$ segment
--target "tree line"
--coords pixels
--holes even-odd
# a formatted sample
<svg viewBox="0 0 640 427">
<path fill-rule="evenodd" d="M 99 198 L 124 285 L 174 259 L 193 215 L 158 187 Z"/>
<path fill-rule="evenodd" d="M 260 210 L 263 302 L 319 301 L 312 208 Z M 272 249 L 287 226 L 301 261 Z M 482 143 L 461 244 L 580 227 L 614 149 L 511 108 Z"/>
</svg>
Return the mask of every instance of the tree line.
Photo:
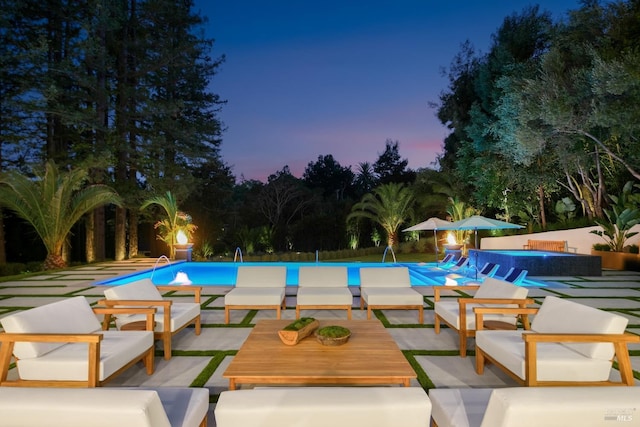
<svg viewBox="0 0 640 427">
<path fill-rule="evenodd" d="M 215 78 L 225 57 L 215 51 L 214 41 L 204 37 L 205 18 L 194 12 L 192 1 L 140 0 L 49 0 L 5 0 L 0 19 L 0 167 L 3 173 L 13 171 L 32 178 L 50 160 L 62 170 L 85 169 L 88 185 L 107 185 L 117 191 L 119 203 L 96 207 L 72 228 L 67 248 L 70 258 L 89 262 L 111 258 L 120 259 L 165 249 L 154 244 L 153 224 L 157 221 L 157 211 L 140 209 L 146 199 L 169 192 L 198 228 L 194 236 L 195 247 L 205 256 L 228 252 L 239 246 L 246 252 L 331 250 L 400 241 L 399 228 L 432 216 L 453 217 L 475 212 L 546 229 L 548 221 L 563 221 L 572 216 L 593 220 L 603 217 L 610 195 L 618 193 L 629 179 L 639 179 L 637 140 L 640 110 L 640 53 L 637 46 L 637 30 L 640 26 L 640 0 L 605 2 L 589 0 L 557 21 L 534 6 L 507 17 L 497 30 L 487 54 L 476 52 L 470 41 L 462 45 L 446 72 L 450 83 L 434 104 L 439 120 L 450 129 L 436 166 L 411 170 L 400 154 L 400 142 L 388 138 L 376 162 L 343 167 L 328 153 L 308 163 L 302 177 L 294 177 L 286 165 L 263 181 L 238 181 L 219 153 L 225 129 L 217 114 L 226 102 L 215 93 Z M 9 241 L 11 250 L 0 244 L 0 262 L 39 253 L 35 247 L 19 250 L 26 227 L 5 209 L 0 217 L 8 226 L 0 228 L 0 242 Z"/>
</svg>

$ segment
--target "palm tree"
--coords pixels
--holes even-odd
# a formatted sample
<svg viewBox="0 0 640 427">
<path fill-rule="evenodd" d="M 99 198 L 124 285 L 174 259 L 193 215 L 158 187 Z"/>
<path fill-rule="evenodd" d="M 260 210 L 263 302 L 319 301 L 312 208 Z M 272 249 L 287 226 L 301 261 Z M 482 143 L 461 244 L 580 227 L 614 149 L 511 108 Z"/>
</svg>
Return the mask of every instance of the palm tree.
<svg viewBox="0 0 640 427">
<path fill-rule="evenodd" d="M 166 218 L 158 221 L 154 226 L 159 231 L 158 239 L 162 240 L 169 246 L 170 254 L 170 258 L 173 259 L 175 255 L 176 236 L 179 231 L 183 232 L 190 241 L 191 235 L 198 227 L 191 223 L 191 217 L 187 214 L 179 210 L 177 201 L 171 192 L 167 191 L 164 196 L 155 196 L 148 199 L 141 205 L 141 211 L 153 205 L 161 207 L 166 212 Z"/>
<path fill-rule="evenodd" d="M 12 170 L 0 176 L 0 204 L 13 211 L 21 218 L 30 223 L 42 240 L 47 252 L 44 266 L 46 270 L 63 268 L 67 265 L 62 255 L 64 246 L 71 229 L 83 216 L 98 207 L 109 204 L 121 205 L 121 198 L 111 187 L 97 184 L 84 186 L 88 178 L 88 171 L 83 167 L 61 172 L 52 160 L 45 164 L 44 173 L 38 173 L 31 178 Z"/>
<path fill-rule="evenodd" d="M 415 200 L 412 190 L 399 183 L 388 183 L 378 187 L 371 193 L 365 194 L 360 201 L 353 206 L 351 212 L 347 218 L 347 221 L 358 218 L 367 218 L 377 223 L 384 229 L 387 234 L 387 242 L 388 246 L 393 246 L 398 240 L 398 230 L 405 221 L 410 218 Z"/>
</svg>

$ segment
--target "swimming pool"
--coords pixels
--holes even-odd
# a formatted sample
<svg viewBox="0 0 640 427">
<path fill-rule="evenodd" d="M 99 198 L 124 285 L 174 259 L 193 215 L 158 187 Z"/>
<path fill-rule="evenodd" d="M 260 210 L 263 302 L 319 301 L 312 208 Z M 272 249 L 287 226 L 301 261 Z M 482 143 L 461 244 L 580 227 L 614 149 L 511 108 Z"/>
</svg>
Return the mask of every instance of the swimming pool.
<svg viewBox="0 0 640 427">
<path fill-rule="evenodd" d="M 141 279 L 150 278 L 157 284 L 166 284 L 174 280 L 178 272 L 186 273 L 193 284 L 205 286 L 235 286 L 238 266 L 259 266 L 270 265 L 287 267 L 287 286 L 297 286 L 299 266 L 347 266 L 349 286 L 360 286 L 359 269 L 367 267 L 386 267 L 403 266 L 408 267 L 412 285 L 417 286 L 444 285 L 444 274 L 436 273 L 429 270 L 436 263 L 371 263 L 349 262 L 271 262 L 267 263 L 263 262 L 178 262 L 170 265 L 159 266 L 154 270 L 148 270 L 98 282 L 97 285 L 120 285 Z"/>
<path fill-rule="evenodd" d="M 238 266 L 259 266 L 270 265 L 287 267 L 287 286 L 298 286 L 298 272 L 300 266 L 346 266 L 348 274 L 348 285 L 356 287 L 360 285 L 359 272 L 360 268 L 373 267 L 391 267 L 404 266 L 409 269 L 411 284 L 415 286 L 441 286 L 445 284 L 446 273 L 431 271 L 436 263 L 376 263 L 354 262 L 268 262 L 186 262 L 182 261 L 152 269 L 97 282 L 96 285 L 121 285 L 145 278 L 151 278 L 155 284 L 169 284 L 179 272 L 186 273 L 193 284 L 203 286 L 235 286 Z M 546 286 L 546 283 L 530 280 L 526 280 L 523 286 Z"/>
<path fill-rule="evenodd" d="M 510 268 L 514 267 L 527 270 L 530 276 L 602 276 L 601 258 L 597 256 L 564 252 L 541 251 L 535 250 L 478 250 L 472 249 L 468 251 L 471 260 L 477 259 L 477 264 L 481 266 L 488 262 L 499 264 L 500 268 L 497 273 L 498 276 L 504 275 Z"/>
</svg>

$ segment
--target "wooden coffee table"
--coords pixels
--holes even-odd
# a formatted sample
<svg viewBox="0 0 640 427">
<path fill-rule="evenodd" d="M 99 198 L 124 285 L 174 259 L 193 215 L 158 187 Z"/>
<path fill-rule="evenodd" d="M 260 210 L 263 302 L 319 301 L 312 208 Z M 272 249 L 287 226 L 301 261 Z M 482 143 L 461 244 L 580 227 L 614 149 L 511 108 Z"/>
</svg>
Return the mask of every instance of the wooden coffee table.
<svg viewBox="0 0 640 427">
<path fill-rule="evenodd" d="M 417 377 L 415 372 L 391 336 L 378 320 L 319 320 L 320 326 L 337 325 L 351 329 L 351 338 L 346 344 L 339 346 L 325 346 L 318 343 L 313 335 L 306 338 L 294 346 L 284 345 L 276 332 L 289 324 L 292 320 L 263 320 L 258 322 L 223 374 L 229 381 L 229 390 L 235 390 L 238 384 L 290 384 L 295 385 L 328 384 L 345 384 L 360 385 L 389 384 L 410 385 L 410 380 Z"/>
</svg>

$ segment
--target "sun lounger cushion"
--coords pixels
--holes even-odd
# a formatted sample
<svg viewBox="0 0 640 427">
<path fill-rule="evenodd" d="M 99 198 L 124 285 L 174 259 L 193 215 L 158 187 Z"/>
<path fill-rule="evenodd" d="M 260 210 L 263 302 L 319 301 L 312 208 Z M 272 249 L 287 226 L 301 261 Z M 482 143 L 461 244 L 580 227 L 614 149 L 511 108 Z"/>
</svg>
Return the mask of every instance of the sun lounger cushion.
<svg viewBox="0 0 640 427">
<path fill-rule="evenodd" d="M 6 333 L 43 333 L 88 334 L 101 330 L 101 325 L 85 297 L 78 296 L 38 307 L 4 317 L 0 321 Z M 20 342 L 15 344 L 13 354 L 20 359 L 36 358 L 68 344 L 64 343 L 40 343 Z"/>
<path fill-rule="evenodd" d="M 341 426 L 393 427 L 397 426 L 410 427 L 424 427 L 429 425 L 431 410 L 431 405 L 428 397 L 421 387 L 310 387 L 302 388 L 274 387 L 222 392 L 215 409 L 216 427 L 271 427 L 294 426 L 316 427 Z"/>
<path fill-rule="evenodd" d="M 198 427 L 207 414 L 209 405 L 209 394 L 207 389 L 166 387 L 155 389 L 104 388 L 86 389 L 63 388 L 59 389 L 43 388 L 0 388 L 0 426 L 23 427 L 49 426 L 54 427 L 110 427 L 115 426 L 138 427 Z"/>
</svg>

